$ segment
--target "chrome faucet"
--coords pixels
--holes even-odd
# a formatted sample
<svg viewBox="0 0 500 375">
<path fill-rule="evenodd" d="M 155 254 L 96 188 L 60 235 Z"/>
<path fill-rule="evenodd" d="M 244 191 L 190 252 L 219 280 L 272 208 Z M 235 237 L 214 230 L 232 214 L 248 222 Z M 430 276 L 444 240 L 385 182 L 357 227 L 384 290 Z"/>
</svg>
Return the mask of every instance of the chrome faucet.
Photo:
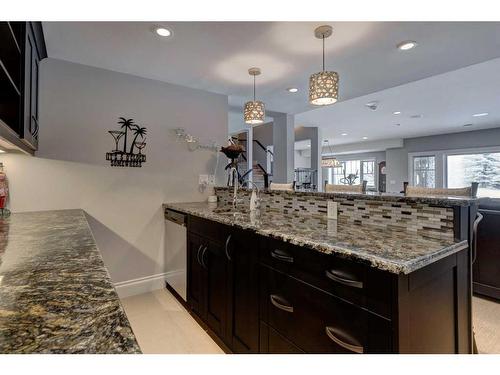
<svg viewBox="0 0 500 375">
<path fill-rule="evenodd" d="M 238 172 L 236 168 L 237 167 L 232 166 L 229 172 L 230 179 L 232 179 L 234 189 L 233 190 L 233 208 L 236 208 L 237 201 L 237 197 L 238 181 Z"/>
<path fill-rule="evenodd" d="M 248 181 L 247 179 L 246 183 L 252 185 L 252 192 L 250 202 L 250 211 L 254 211 L 260 209 L 260 191 L 258 187 L 253 181 Z"/>
</svg>

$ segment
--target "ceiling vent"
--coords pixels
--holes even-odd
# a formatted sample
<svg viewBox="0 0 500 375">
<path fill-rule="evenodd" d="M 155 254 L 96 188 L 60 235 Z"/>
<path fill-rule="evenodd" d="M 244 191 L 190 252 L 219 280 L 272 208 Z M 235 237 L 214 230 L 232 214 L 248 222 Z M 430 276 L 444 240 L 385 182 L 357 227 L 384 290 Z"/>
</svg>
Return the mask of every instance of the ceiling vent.
<svg viewBox="0 0 500 375">
<path fill-rule="evenodd" d="M 371 101 L 373 102 L 366 103 L 365 106 L 370 109 L 374 111 L 377 110 L 378 106 L 378 102 L 376 101 Z"/>
</svg>

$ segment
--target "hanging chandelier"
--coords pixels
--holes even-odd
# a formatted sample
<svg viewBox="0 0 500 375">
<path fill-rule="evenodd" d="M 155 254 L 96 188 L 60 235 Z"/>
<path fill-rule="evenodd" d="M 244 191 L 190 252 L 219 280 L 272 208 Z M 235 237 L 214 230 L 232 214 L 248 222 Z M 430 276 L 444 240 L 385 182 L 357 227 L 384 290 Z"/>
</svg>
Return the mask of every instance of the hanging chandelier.
<svg viewBox="0 0 500 375">
<path fill-rule="evenodd" d="M 261 74 L 260 68 L 253 67 L 248 70 L 249 75 L 253 76 L 253 101 L 249 101 L 245 103 L 244 108 L 244 119 L 245 123 L 252 125 L 259 124 L 263 124 L 265 117 L 265 107 L 263 102 L 256 100 L 255 89 L 255 82 L 256 76 Z"/>
<path fill-rule="evenodd" d="M 329 158 L 326 158 L 321 160 L 321 167 L 324 168 L 339 168 L 343 166 L 341 162 L 337 159 L 333 157 Z M 332 146 L 330 145 L 328 140 L 323 141 L 328 145 L 331 154 L 333 153 Z"/>
<path fill-rule="evenodd" d="M 325 39 L 332 35 L 332 27 L 328 25 L 324 25 L 315 29 L 314 33 L 317 39 L 322 39 L 323 44 L 322 63 L 322 71 L 311 75 L 309 82 L 309 101 L 312 105 L 323 106 L 333 104 L 338 101 L 338 85 L 339 77 L 337 72 L 331 71 L 325 71 Z"/>
</svg>

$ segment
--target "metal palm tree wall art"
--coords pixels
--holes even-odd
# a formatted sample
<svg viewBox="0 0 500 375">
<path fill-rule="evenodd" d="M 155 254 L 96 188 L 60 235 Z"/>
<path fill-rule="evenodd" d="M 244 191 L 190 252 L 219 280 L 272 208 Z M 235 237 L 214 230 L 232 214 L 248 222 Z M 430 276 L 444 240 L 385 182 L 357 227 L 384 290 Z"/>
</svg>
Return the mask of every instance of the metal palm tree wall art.
<svg viewBox="0 0 500 375">
<path fill-rule="evenodd" d="M 120 117 L 118 123 L 120 126 L 121 130 L 112 130 L 108 131 L 114 139 L 115 143 L 115 149 L 106 153 L 106 160 L 110 161 L 111 167 L 141 167 L 142 163 L 146 162 L 146 155 L 141 152 L 146 147 L 146 137 L 147 129 L 136 124 L 135 124 L 133 119 L 125 119 L 124 117 Z M 126 144 L 129 139 L 129 131 L 130 133 L 130 137 L 133 137 L 130 145 Z M 122 138 L 123 140 L 123 145 L 119 145 Z M 133 151 L 138 150 L 138 153 Z"/>
</svg>

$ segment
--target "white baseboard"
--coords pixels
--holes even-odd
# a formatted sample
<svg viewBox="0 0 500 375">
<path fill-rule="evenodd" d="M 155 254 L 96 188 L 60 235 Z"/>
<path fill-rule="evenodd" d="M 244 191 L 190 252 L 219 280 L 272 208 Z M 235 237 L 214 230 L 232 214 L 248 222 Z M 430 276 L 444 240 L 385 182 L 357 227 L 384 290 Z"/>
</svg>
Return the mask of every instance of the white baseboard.
<svg viewBox="0 0 500 375">
<path fill-rule="evenodd" d="M 165 273 L 157 274 L 135 279 L 114 283 L 115 288 L 119 297 L 123 298 L 136 295 L 145 293 L 165 288 L 165 280 L 169 276 L 171 272 L 167 272 Z"/>
</svg>

